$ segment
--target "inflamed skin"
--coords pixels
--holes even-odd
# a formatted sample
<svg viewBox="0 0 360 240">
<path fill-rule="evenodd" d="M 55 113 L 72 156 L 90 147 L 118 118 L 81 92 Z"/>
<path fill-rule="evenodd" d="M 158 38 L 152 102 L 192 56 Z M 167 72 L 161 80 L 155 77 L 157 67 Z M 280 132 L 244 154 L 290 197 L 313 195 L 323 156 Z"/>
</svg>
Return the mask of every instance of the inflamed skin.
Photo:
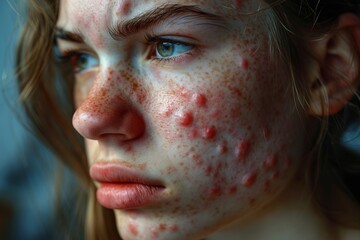
<svg viewBox="0 0 360 240">
<path fill-rule="evenodd" d="M 254 12 L 260 7 L 266 7 L 265 2 L 254 0 L 233 1 L 161 0 L 116 1 L 98 0 L 61 0 L 60 16 L 57 25 L 58 31 L 74 33 L 57 39 L 60 51 L 71 58 L 76 79 L 74 96 L 77 109 L 73 118 L 73 125 L 85 139 L 90 167 L 90 174 L 98 186 L 97 199 L 103 206 L 114 209 L 119 232 L 123 239 L 199 239 L 207 236 L 212 240 L 212 233 L 217 232 L 215 239 L 221 239 L 221 233 L 230 234 L 228 239 L 238 239 L 230 233 L 243 227 L 221 229 L 231 223 L 243 226 L 252 222 L 254 217 L 262 214 L 269 207 L 284 200 L 284 192 L 291 187 L 296 173 L 304 164 L 305 114 L 296 109 L 290 85 L 290 75 L 284 63 L 270 53 L 269 25 L 272 14 L 271 10 L 260 12 L 255 15 L 242 13 Z"/>
</svg>

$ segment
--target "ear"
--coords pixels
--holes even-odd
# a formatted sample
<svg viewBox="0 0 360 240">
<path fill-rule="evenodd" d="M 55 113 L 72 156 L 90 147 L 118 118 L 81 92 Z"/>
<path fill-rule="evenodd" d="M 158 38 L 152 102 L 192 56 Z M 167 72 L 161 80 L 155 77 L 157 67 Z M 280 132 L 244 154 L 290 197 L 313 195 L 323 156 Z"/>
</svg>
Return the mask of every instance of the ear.
<svg viewBox="0 0 360 240">
<path fill-rule="evenodd" d="M 360 84 L 360 78 L 359 73 L 360 69 L 360 19 L 354 14 L 347 13 L 340 16 L 334 29 L 329 33 L 319 40 L 315 40 L 309 44 L 308 49 L 312 56 L 314 61 L 308 65 L 308 75 L 310 79 L 309 87 L 310 91 L 309 99 L 310 107 L 309 111 L 311 115 L 322 116 L 326 116 L 335 114 L 345 107 L 347 103 L 354 95 Z"/>
</svg>

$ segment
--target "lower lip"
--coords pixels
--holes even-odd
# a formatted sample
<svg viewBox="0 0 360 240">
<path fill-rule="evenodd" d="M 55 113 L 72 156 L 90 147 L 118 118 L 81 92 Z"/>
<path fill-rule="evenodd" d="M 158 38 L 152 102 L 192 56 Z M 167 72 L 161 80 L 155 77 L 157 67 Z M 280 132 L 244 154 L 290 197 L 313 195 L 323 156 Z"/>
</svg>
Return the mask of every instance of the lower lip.
<svg viewBox="0 0 360 240">
<path fill-rule="evenodd" d="M 164 189 L 164 187 L 156 186 L 146 185 L 135 183 L 101 183 L 101 184 L 97 191 L 97 198 L 99 203 L 103 206 L 107 208 L 114 209 L 133 209 L 145 207 L 154 203 L 159 200 L 160 196 Z"/>
</svg>

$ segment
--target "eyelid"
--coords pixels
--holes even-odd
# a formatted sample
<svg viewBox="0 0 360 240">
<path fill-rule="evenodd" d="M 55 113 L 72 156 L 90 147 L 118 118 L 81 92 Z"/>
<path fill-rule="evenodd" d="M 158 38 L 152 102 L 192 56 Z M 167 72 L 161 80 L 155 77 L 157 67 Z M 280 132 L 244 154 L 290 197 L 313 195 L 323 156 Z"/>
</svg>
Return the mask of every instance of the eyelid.
<svg viewBox="0 0 360 240">
<path fill-rule="evenodd" d="M 61 56 L 63 56 L 65 57 L 72 53 L 85 53 L 91 55 L 95 57 L 99 57 L 98 56 L 95 51 L 94 51 L 86 45 L 87 44 L 73 42 L 57 38 L 54 39 L 54 44 L 53 44 L 55 52 L 56 53 Z"/>
<path fill-rule="evenodd" d="M 91 68 L 78 71 L 78 66 L 77 64 L 75 68 L 74 62 L 72 62 L 73 58 L 79 59 L 80 56 L 84 54 L 96 59 L 96 60 L 99 66 L 100 62 L 100 61 L 97 55 L 92 51 L 77 44 L 78 46 L 71 45 L 66 47 L 60 48 L 59 48 L 57 43 L 55 42 L 54 41 L 53 50 L 53 54 L 55 61 L 59 64 L 64 64 L 66 65 L 71 64 L 71 73 L 77 75 L 87 71 L 94 68 L 95 67 L 91 67 Z"/>
<path fill-rule="evenodd" d="M 191 62 L 197 56 L 202 53 L 204 49 L 202 45 L 198 43 L 198 40 L 191 37 L 180 35 L 169 34 L 159 35 L 154 35 L 150 33 L 145 35 L 146 42 L 145 44 L 148 49 L 147 51 L 146 58 L 147 59 L 152 62 L 156 65 L 160 65 L 176 66 L 181 67 Z M 192 48 L 190 50 L 180 54 L 174 56 L 168 57 L 156 57 L 157 51 L 157 47 L 159 43 L 163 43 L 168 42 L 174 44 L 179 44 L 189 46 Z"/>
<path fill-rule="evenodd" d="M 187 37 L 167 34 L 168 35 L 156 35 L 148 33 L 145 36 L 146 43 L 150 45 L 151 44 L 157 43 L 161 41 L 165 42 L 164 41 L 172 43 L 178 43 L 186 45 L 198 45 L 197 40 L 191 37 Z"/>
<path fill-rule="evenodd" d="M 58 47 L 54 46 L 54 57 L 56 62 L 61 64 L 65 64 L 69 63 L 70 59 L 75 55 L 86 54 L 91 56 L 99 60 L 98 56 L 91 51 L 86 50 L 88 49 L 74 48 L 61 49 L 56 50 L 56 48 Z"/>
</svg>

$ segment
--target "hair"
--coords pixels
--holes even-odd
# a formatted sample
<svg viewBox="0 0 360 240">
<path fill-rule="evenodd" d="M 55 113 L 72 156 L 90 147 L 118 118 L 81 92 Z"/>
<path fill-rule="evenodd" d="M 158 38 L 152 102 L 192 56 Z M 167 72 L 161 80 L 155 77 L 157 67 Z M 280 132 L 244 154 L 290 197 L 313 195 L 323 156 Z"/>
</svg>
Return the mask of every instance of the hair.
<svg viewBox="0 0 360 240">
<path fill-rule="evenodd" d="M 59 11 L 59 0 L 48 1 L 40 0 L 27 0 L 26 19 L 18 45 L 17 53 L 16 70 L 21 102 L 35 132 L 58 157 L 61 162 L 75 173 L 79 181 L 79 194 L 86 197 L 87 209 L 82 211 L 80 215 L 85 217 L 86 239 L 119 239 L 116 227 L 113 211 L 104 208 L 98 204 L 95 198 L 95 187 L 88 174 L 88 165 L 85 153 L 83 140 L 73 128 L 71 122 L 72 115 L 74 111 L 73 100 L 73 89 L 71 77 L 66 76 L 66 69 L 56 63 L 53 59 L 53 52 L 54 30 Z M 302 74 L 300 54 L 304 48 L 304 42 L 321 37 L 325 33 L 331 31 L 339 15 L 346 12 L 352 12 L 359 7 L 355 0 L 266 0 L 273 12 L 274 23 L 270 28 L 269 40 L 272 53 L 277 53 L 289 66 L 292 77 L 292 88 L 298 101 L 303 108 L 307 107 L 306 97 L 307 93 Z M 332 176 L 336 176 L 336 184 L 343 187 L 348 195 L 360 203 L 360 198 L 355 189 L 349 182 L 352 177 L 359 176 L 360 170 L 360 164 L 359 157 L 350 152 L 339 143 L 345 128 L 338 123 L 347 120 L 346 125 L 350 124 L 359 114 L 360 105 L 358 98 L 354 98 L 343 111 L 332 117 L 320 119 L 322 127 L 318 134 L 318 140 L 314 145 L 317 152 L 321 154 L 315 164 L 322 167 L 311 169 L 314 174 L 310 179 L 312 184 L 318 182 L 319 189 L 324 189 L 323 186 L 327 186 Z M 323 191 L 319 196 L 329 194 Z"/>
<path fill-rule="evenodd" d="M 72 115 L 74 110 L 72 92 L 73 88 L 70 77 L 62 79 L 57 78 L 61 73 L 67 71 L 56 64 L 53 58 L 53 49 L 54 29 L 58 17 L 59 7 L 59 1 L 28 0 L 26 11 L 27 16 L 18 46 L 16 60 L 16 70 L 20 92 L 20 100 L 35 132 L 44 142 L 55 153 L 65 166 L 69 167 L 79 179 L 79 200 L 84 199 L 83 194 L 87 194 L 87 213 L 79 213 L 80 217 L 86 215 L 86 219 L 79 219 L 80 223 L 85 222 L 86 228 L 85 233 L 87 239 L 114 239 L 119 238 L 116 228 L 114 217 L 112 211 L 102 207 L 95 201 L 95 187 L 91 181 L 88 172 L 88 165 L 84 149 L 84 145 L 82 139 L 73 128 L 71 123 Z M 43 107 L 46 102 L 47 108 Z M 61 221 L 66 224 L 67 220 Z M 48 113 L 51 108 L 51 114 Z"/>
<path fill-rule="evenodd" d="M 309 185 L 314 193 L 314 199 L 325 215 L 332 220 L 348 226 L 360 228 L 360 219 L 355 212 L 342 206 L 334 209 L 334 203 L 343 200 L 335 198 L 340 193 L 334 191 L 334 185 L 341 189 L 359 208 L 360 198 L 360 191 L 355 182 L 360 179 L 360 156 L 349 149 L 343 141 L 344 134 L 350 126 L 359 125 L 360 113 L 360 89 L 356 90 L 353 97 L 342 111 L 332 116 L 319 118 L 319 129 L 311 153 L 313 159 L 305 172 Z M 298 1 L 280 0 L 268 0 L 277 18 L 270 37 L 273 43 L 271 47 L 276 48 L 275 52 L 280 54 L 283 60 L 288 63 L 292 78 L 292 89 L 297 103 L 304 109 L 308 108 L 308 100 L 309 94 L 303 74 L 304 72 L 302 58 L 307 51 L 304 43 L 320 39 L 333 30 L 339 16 L 344 13 L 360 14 L 360 3 L 356 0 L 304 0 Z M 327 102 L 327 96 L 323 96 L 323 113 Z M 354 50 L 354 54 L 359 57 L 359 53 Z M 360 139 L 360 130 L 356 136 Z M 324 83 L 319 78 L 320 84 Z"/>
</svg>

